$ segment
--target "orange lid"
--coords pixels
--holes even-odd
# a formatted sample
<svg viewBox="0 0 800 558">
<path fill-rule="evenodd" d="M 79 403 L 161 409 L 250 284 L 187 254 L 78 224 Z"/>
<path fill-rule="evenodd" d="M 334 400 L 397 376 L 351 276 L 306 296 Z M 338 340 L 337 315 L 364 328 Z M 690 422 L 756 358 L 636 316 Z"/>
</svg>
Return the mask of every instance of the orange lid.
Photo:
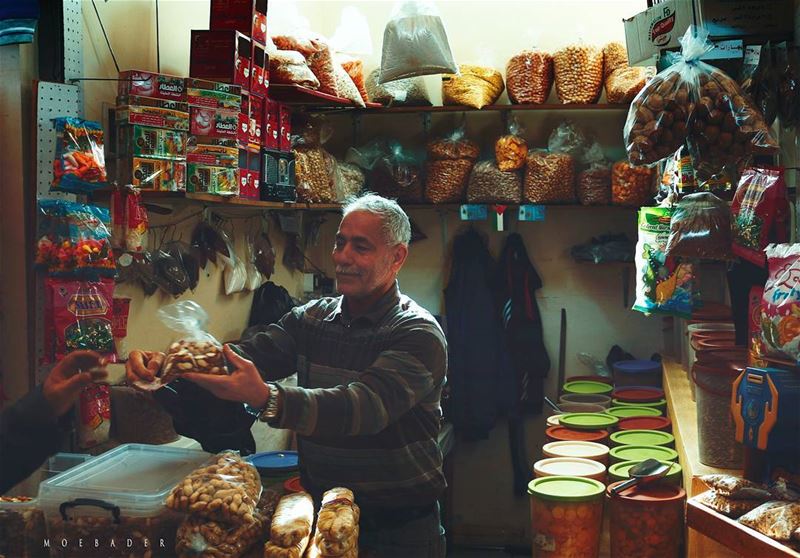
<svg viewBox="0 0 800 558">
<path fill-rule="evenodd" d="M 296 493 L 305 492 L 305 490 L 301 483 L 301 480 L 299 476 L 295 476 L 288 479 L 284 482 L 283 486 L 285 491 L 291 493 Z"/>
<path fill-rule="evenodd" d="M 634 485 L 615 494 L 611 492 L 611 488 L 625 481 L 619 481 L 608 485 L 606 492 L 612 498 L 619 498 L 627 501 L 646 502 L 661 502 L 665 503 L 678 501 L 686 499 L 686 493 L 684 489 L 678 486 L 671 484 L 658 482 L 642 485 Z"/>
<path fill-rule="evenodd" d="M 576 430 L 559 425 L 547 428 L 546 433 L 547 437 L 555 441 L 585 441 L 598 442 L 606 440 L 610 434 L 605 430 Z"/>
</svg>

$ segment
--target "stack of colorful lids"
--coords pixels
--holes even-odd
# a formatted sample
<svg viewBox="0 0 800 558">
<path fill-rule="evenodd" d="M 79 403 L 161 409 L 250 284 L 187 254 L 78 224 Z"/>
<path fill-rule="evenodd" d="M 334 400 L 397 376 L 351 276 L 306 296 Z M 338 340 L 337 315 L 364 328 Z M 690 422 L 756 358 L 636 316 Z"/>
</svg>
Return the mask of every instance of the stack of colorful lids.
<svg viewBox="0 0 800 558">
<path fill-rule="evenodd" d="M 665 432 L 653 430 L 622 430 L 610 435 L 611 447 L 630 445 L 641 446 L 659 446 L 674 447 L 675 440 L 672 434 Z"/>
<path fill-rule="evenodd" d="M 597 461 L 605 465 L 608 463 L 609 449 L 606 445 L 594 442 L 584 441 L 558 441 L 548 443 L 543 446 L 543 455 L 546 457 L 572 457 L 583 458 Z"/>
<path fill-rule="evenodd" d="M 612 393 L 612 405 L 616 407 L 621 406 L 631 406 L 653 408 L 659 410 L 662 415 L 666 410 L 666 400 L 664 397 L 664 391 L 660 388 L 645 386 L 626 386 L 616 388 Z"/>
<path fill-rule="evenodd" d="M 609 453 L 611 463 L 620 463 L 626 461 L 642 461 L 651 458 L 661 461 L 674 462 L 678 462 L 678 455 L 675 450 L 665 446 L 631 445 L 625 445 L 612 448 Z"/>
<path fill-rule="evenodd" d="M 626 462 L 616 463 L 608 468 L 608 482 L 612 483 L 630 478 L 630 469 L 635 465 L 641 463 L 641 461 L 624 461 Z M 667 482 L 679 485 L 682 485 L 682 468 L 677 462 L 664 462 L 671 467 L 664 478 Z"/>
<path fill-rule="evenodd" d="M 537 478 L 548 476 L 568 476 L 590 478 L 604 482 L 606 479 L 606 469 L 605 465 L 597 461 L 578 457 L 555 457 L 553 458 L 547 458 L 537 461 L 534 465 L 534 473 Z"/>
</svg>

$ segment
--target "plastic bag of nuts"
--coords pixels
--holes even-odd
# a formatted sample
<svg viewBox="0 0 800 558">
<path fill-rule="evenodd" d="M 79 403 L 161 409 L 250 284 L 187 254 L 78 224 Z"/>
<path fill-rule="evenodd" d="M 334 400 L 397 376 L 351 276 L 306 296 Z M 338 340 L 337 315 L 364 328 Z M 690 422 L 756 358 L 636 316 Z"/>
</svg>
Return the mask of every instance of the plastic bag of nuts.
<svg viewBox="0 0 800 558">
<path fill-rule="evenodd" d="M 605 157 L 599 143 L 595 141 L 586 151 L 582 158 L 583 169 L 578 173 L 576 190 L 579 202 L 583 205 L 611 205 L 611 166 Z"/>
<path fill-rule="evenodd" d="M 479 153 L 479 148 L 477 144 L 466 138 L 466 131 L 462 125 L 446 137 L 430 141 L 427 146 L 428 155 L 431 160 L 455 160 L 462 159 L 477 160 Z"/>
<path fill-rule="evenodd" d="M 464 199 L 468 178 L 480 151 L 477 144 L 465 138 L 465 131 L 463 126 L 455 130 L 450 136 L 429 142 L 427 147 L 429 159 L 426 165 L 425 199 L 430 203 L 457 203 Z"/>
<path fill-rule="evenodd" d="M 559 203 L 571 203 L 575 201 L 574 167 L 574 158 L 566 153 L 553 153 L 541 150 L 529 152 L 526 165 L 522 197 L 524 202 L 532 204 Z"/>
<path fill-rule="evenodd" d="M 337 162 L 335 179 L 336 191 L 336 201 L 341 202 L 352 196 L 358 195 L 362 190 L 365 183 L 365 179 L 363 171 L 356 165 L 344 162 Z"/>
<path fill-rule="evenodd" d="M 630 103 L 643 88 L 646 82 L 648 70 L 644 67 L 634 66 L 636 67 L 625 67 L 617 69 L 608 76 L 605 81 L 605 87 L 607 102 L 611 104 L 625 104 Z"/>
<path fill-rule="evenodd" d="M 188 516 L 177 530 L 175 551 L 180 558 L 239 558 L 249 549 L 264 540 L 266 533 L 265 519 L 256 514 L 254 522 L 238 525 L 230 525 L 208 520 L 202 517 Z"/>
<path fill-rule="evenodd" d="M 711 193 L 703 192 L 685 196 L 678 203 L 672 216 L 670 234 L 666 249 L 666 256 L 720 260 L 731 259 L 731 214 L 727 203 Z"/>
<path fill-rule="evenodd" d="M 256 509 L 261 493 L 261 482 L 259 474 L 255 467 L 241 459 L 237 453 L 225 452 L 215 457 L 211 463 L 192 472 L 172 490 L 166 501 L 166 508 L 233 525 L 252 525 L 256 520 Z"/>
<path fill-rule="evenodd" d="M 556 91 L 560 101 L 565 104 L 587 104 L 596 103 L 601 93 L 603 82 L 603 51 L 593 46 L 578 44 L 572 44 L 556 52 L 553 56 Z"/>
<path fill-rule="evenodd" d="M 302 146 L 297 146 L 293 151 L 295 158 L 296 185 L 298 201 L 312 203 L 332 203 L 335 199 L 335 168 L 336 162 L 334 157 L 324 149 L 320 147 Z"/>
<path fill-rule="evenodd" d="M 550 94 L 554 76 L 553 59 L 550 54 L 535 50 L 526 50 L 508 60 L 506 68 L 506 85 L 511 102 L 517 104 L 545 104 Z"/>
<path fill-rule="evenodd" d="M 444 105 L 461 105 L 480 109 L 485 106 L 494 104 L 503 92 L 504 85 L 501 73 L 491 68 L 479 66 L 462 64 L 459 68 L 459 74 L 442 76 L 442 96 Z"/>
<path fill-rule="evenodd" d="M 467 189 L 467 203 L 519 204 L 521 200 L 522 177 L 518 171 L 502 171 L 494 161 L 484 161 L 476 164 L 471 172 Z"/>
<path fill-rule="evenodd" d="M 47 535 L 43 513 L 35 499 L 27 497 L 0 496 L 0 556 L 11 558 L 44 558 L 49 556 L 49 551 L 42 544 Z"/>
<path fill-rule="evenodd" d="M 525 165 L 528 152 L 528 146 L 526 141 L 522 136 L 523 130 L 516 118 L 512 118 L 509 123 L 508 128 L 508 134 L 500 137 L 495 144 L 495 153 L 497 165 L 501 171 L 521 170 Z"/>
<path fill-rule="evenodd" d="M 370 189 L 383 196 L 396 199 L 403 203 L 423 203 L 423 182 L 420 164 L 399 142 L 391 142 L 388 146 L 388 153 L 379 156 L 375 161 L 369 173 L 369 183 Z"/>
<path fill-rule="evenodd" d="M 612 181 L 611 185 L 612 195 L 612 205 L 639 206 L 645 205 L 651 201 L 656 175 L 656 168 L 646 167 L 633 167 L 626 161 L 619 161 L 612 166 Z"/>
<path fill-rule="evenodd" d="M 604 80 L 607 80 L 610 75 L 616 70 L 622 68 L 626 68 L 629 66 L 628 61 L 628 57 L 626 48 L 621 42 L 613 42 L 605 45 L 603 49 L 603 59 L 604 63 L 603 74 Z"/>
</svg>

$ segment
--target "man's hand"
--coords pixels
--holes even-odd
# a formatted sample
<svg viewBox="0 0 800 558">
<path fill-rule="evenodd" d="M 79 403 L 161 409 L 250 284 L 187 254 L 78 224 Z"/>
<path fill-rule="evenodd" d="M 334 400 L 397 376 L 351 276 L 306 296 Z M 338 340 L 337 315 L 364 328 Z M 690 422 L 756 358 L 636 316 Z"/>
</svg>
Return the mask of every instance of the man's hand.
<svg viewBox="0 0 800 558">
<path fill-rule="evenodd" d="M 104 359 L 95 351 L 79 350 L 68 354 L 55 366 L 46 379 L 43 385 L 43 395 L 50 405 L 55 415 L 60 416 L 68 412 L 78 398 L 80 392 L 94 381 L 105 379 L 108 374 L 104 368 L 106 363 Z"/>
<path fill-rule="evenodd" d="M 165 353 L 137 350 L 132 350 L 129 355 L 126 365 L 126 379 L 129 384 L 135 386 L 137 382 L 149 383 L 154 381 L 165 359 Z"/>
<path fill-rule="evenodd" d="M 226 344 L 223 350 L 229 365 L 234 368 L 228 376 L 193 373 L 184 373 L 181 377 L 193 382 L 207 390 L 220 399 L 245 403 L 255 408 L 262 408 L 266 405 L 270 393 L 269 388 L 265 383 L 252 361 L 243 358 L 236 353 Z"/>
</svg>

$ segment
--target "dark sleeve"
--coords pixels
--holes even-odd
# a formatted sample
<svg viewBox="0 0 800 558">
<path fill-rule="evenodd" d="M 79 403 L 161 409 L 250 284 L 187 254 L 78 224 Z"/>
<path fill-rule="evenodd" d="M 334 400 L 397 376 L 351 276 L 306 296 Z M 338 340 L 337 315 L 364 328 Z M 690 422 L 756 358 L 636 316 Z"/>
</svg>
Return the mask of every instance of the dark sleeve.
<svg viewBox="0 0 800 558">
<path fill-rule="evenodd" d="M 59 448 L 60 437 L 57 419 L 43 395 L 40 385 L 23 398 L 0 413 L 0 495 L 29 476 L 51 455 L 57 452 Z"/>
<path fill-rule="evenodd" d="M 276 323 L 268 325 L 267 329 L 232 347 L 236 352 L 253 362 L 265 380 L 278 380 L 290 376 L 296 372 L 297 350 L 297 342 L 303 307 L 292 309 Z"/>
</svg>

